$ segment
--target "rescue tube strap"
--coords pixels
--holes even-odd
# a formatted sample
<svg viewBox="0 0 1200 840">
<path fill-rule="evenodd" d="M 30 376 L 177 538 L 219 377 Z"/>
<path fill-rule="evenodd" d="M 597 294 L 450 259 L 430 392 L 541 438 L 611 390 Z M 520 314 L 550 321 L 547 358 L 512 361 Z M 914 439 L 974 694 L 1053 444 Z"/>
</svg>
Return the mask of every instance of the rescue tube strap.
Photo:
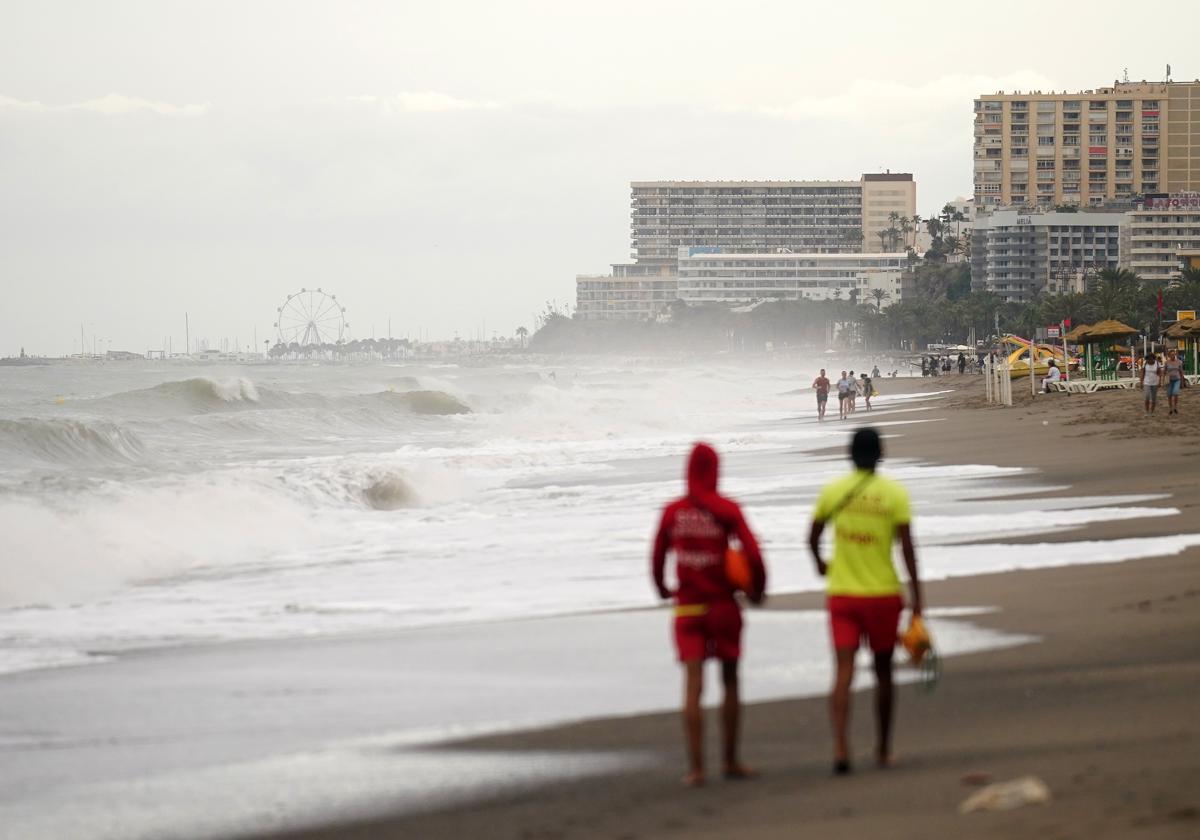
<svg viewBox="0 0 1200 840">
<path fill-rule="evenodd" d="M 674 606 L 674 615 L 677 617 L 689 617 L 702 616 L 708 613 L 708 605 L 704 604 L 683 604 Z"/>
</svg>

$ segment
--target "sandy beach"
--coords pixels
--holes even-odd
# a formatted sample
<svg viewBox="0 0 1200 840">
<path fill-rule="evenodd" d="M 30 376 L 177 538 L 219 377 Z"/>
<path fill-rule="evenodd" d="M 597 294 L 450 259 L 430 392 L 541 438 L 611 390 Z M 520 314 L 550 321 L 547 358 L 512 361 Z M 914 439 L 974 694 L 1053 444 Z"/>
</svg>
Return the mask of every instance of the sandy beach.
<svg viewBox="0 0 1200 840">
<path fill-rule="evenodd" d="M 537 785 L 474 802 L 278 835 L 290 838 L 573 838 L 980 837 L 1196 837 L 1200 832 L 1200 739 L 1195 692 L 1200 676 L 1200 549 L 1174 556 L 1125 562 L 1010 572 L 932 582 L 926 589 L 931 607 L 985 606 L 996 610 L 974 621 L 997 629 L 1037 635 L 1039 643 L 951 659 L 935 692 L 908 685 L 900 691 L 896 744 L 901 764 L 888 772 L 870 767 L 871 731 L 867 693 L 858 695 L 855 710 L 856 773 L 845 779 L 830 776 L 830 742 L 822 698 L 754 704 L 745 715 L 745 757 L 764 774 L 748 784 L 715 782 L 699 791 L 681 789 L 682 747 L 675 713 L 615 718 L 455 743 L 441 749 L 545 754 L 635 750 L 653 760 L 600 778 Z M 1181 417 L 1144 418 L 1135 392 L 1022 398 L 1010 409 L 984 407 L 980 379 L 952 376 L 937 380 L 888 380 L 880 385 L 889 392 L 953 389 L 916 423 L 889 431 L 888 454 L 952 464 L 982 463 L 1033 468 L 1042 481 L 1075 495 L 1164 494 L 1148 504 L 1179 508 L 1180 516 L 1103 523 L 1029 538 L 1030 551 L 1052 551 L 1055 540 L 1140 538 L 1193 530 L 1198 482 L 1191 461 L 1200 446 L 1200 415 L 1185 392 Z M 981 780 L 1000 781 L 1029 774 L 1040 776 L 1051 789 L 1052 801 L 1008 812 L 959 815 L 957 808 Z M 773 599 L 774 608 L 820 607 L 820 595 L 804 594 Z M 861 411 L 847 426 L 870 419 Z"/>
</svg>

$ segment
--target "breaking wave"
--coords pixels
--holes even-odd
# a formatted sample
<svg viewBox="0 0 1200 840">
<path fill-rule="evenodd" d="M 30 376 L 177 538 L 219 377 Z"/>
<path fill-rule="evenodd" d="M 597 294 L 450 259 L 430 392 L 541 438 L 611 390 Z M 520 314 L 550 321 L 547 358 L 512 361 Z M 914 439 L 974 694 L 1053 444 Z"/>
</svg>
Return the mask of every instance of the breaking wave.
<svg viewBox="0 0 1200 840">
<path fill-rule="evenodd" d="M 367 399 L 380 401 L 384 405 L 415 414 L 426 415 L 454 415 L 471 413 L 471 408 L 455 396 L 442 391 L 417 390 L 419 391 L 396 392 L 388 391 L 368 395 Z"/>
<path fill-rule="evenodd" d="M 153 412 L 166 411 L 197 413 L 216 411 L 243 406 L 254 406 L 260 404 L 261 396 L 253 381 L 243 378 L 222 381 L 203 377 L 164 382 L 149 388 L 119 393 L 93 401 L 107 408 L 128 409 Z"/>
<path fill-rule="evenodd" d="M 245 409 L 321 409 L 335 412 L 343 409 L 384 407 L 390 410 L 419 415 L 451 415 L 471 413 L 472 409 L 461 399 L 445 391 L 429 390 L 390 390 L 367 394 L 353 394 L 334 396 L 310 393 L 295 393 L 258 386 L 247 378 L 221 380 L 199 377 L 185 380 L 165 382 L 149 388 L 119 393 L 91 401 L 107 410 L 130 411 L 139 414 L 196 414 Z"/>
<path fill-rule="evenodd" d="M 132 462 L 141 459 L 145 451 L 141 440 L 130 431 L 108 421 L 83 422 L 79 420 L 23 418 L 14 420 L 0 419 L 0 449 L 51 464 L 75 464 L 83 462 L 104 461 Z"/>
</svg>

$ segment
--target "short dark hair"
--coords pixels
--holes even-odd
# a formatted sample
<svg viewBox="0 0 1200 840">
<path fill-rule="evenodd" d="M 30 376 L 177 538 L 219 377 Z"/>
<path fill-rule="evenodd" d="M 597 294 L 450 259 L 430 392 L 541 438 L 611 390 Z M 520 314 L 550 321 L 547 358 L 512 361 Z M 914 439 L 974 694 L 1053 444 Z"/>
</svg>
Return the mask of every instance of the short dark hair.
<svg viewBox="0 0 1200 840">
<path fill-rule="evenodd" d="M 864 427 L 857 430 L 853 435 L 850 447 L 850 456 L 856 467 L 863 469 L 874 469 L 882 456 L 882 445 L 879 433 L 873 427 Z"/>
</svg>

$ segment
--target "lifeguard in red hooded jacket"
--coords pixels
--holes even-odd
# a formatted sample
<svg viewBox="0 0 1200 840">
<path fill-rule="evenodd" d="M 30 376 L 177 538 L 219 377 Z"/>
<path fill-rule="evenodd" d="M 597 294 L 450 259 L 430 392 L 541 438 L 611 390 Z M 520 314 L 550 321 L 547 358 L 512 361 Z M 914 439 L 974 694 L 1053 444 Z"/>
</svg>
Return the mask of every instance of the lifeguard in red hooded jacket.
<svg viewBox="0 0 1200 840">
<path fill-rule="evenodd" d="M 724 771 L 727 778 L 745 778 L 753 774 L 737 757 L 740 705 L 738 675 L 742 619 L 734 588 L 725 574 L 725 557 L 731 538 L 737 538 L 751 568 L 750 601 L 760 604 L 765 594 L 766 573 L 759 547 L 737 504 L 717 493 L 718 457 L 713 447 L 699 442 L 693 449 L 687 466 L 687 494 L 665 506 L 654 543 L 652 565 L 654 580 L 661 598 L 675 598 L 674 634 L 679 658 L 687 674 L 683 714 L 690 766 L 684 783 L 694 786 L 704 784 L 701 701 L 704 659 L 714 657 L 721 661 L 724 692 L 722 708 Z M 665 583 L 667 553 L 674 553 L 678 587 L 673 593 Z"/>
</svg>

